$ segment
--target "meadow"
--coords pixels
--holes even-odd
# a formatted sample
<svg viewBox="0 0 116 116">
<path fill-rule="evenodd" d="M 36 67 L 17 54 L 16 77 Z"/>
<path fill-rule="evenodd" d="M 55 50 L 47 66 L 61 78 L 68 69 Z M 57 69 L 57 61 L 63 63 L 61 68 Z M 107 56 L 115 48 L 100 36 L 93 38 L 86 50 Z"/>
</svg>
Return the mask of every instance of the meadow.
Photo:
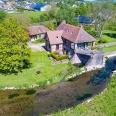
<svg viewBox="0 0 116 116">
<path fill-rule="evenodd" d="M 12 74 L 6 75 L 0 74 L 0 89 L 4 88 L 5 87 L 13 87 L 20 88 L 29 87 L 34 84 L 37 84 L 39 86 L 48 85 L 58 82 L 62 79 L 65 74 L 65 73 L 69 68 L 70 70 L 71 64 L 67 63 L 65 64 L 61 64 L 53 65 L 53 62 L 49 59 L 48 54 L 46 51 L 39 51 L 37 52 L 33 52 L 32 60 L 32 64 L 31 68 L 22 70 L 22 72 L 20 72 L 17 74 Z M 40 74 L 36 74 L 37 70 L 38 71 L 42 72 Z"/>
</svg>

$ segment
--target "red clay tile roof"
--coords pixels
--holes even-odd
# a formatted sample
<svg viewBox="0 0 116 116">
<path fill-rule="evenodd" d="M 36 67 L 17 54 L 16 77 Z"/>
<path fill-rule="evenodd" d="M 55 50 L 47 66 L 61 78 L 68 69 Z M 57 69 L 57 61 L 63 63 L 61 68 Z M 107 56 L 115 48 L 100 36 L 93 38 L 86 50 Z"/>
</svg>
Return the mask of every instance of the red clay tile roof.
<svg viewBox="0 0 116 116">
<path fill-rule="evenodd" d="M 39 34 L 46 33 L 47 31 L 51 31 L 49 29 L 42 25 L 38 25 L 40 26 L 31 26 L 27 28 L 27 29 L 29 33 L 29 35 L 37 35 Z"/>
<path fill-rule="evenodd" d="M 61 30 L 57 31 L 47 31 L 47 34 L 50 44 L 59 44 L 63 43 L 61 36 L 63 33 L 63 31 Z"/>
<path fill-rule="evenodd" d="M 96 41 L 94 37 L 93 37 L 85 31 L 82 27 L 78 27 L 68 24 L 67 24 L 63 21 L 57 28 L 56 30 L 63 30 L 63 32 L 62 37 L 72 42 L 77 43 L 89 42 Z"/>
</svg>

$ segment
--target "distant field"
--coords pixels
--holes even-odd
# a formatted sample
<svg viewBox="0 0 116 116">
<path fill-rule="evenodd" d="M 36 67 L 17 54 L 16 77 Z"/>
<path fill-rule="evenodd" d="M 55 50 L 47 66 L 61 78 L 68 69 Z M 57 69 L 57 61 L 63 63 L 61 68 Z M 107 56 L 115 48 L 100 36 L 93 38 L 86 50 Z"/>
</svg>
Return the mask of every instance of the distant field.
<svg viewBox="0 0 116 116">
<path fill-rule="evenodd" d="M 29 12 L 22 13 L 25 14 L 27 16 L 37 18 L 44 12 L 38 11 L 31 11 Z"/>
<path fill-rule="evenodd" d="M 30 12 L 26 12 L 22 13 L 25 14 L 27 16 L 35 18 L 37 18 L 44 12 L 38 11 L 28 11 Z M 17 13 L 12 13 L 7 15 L 12 16 Z"/>
</svg>

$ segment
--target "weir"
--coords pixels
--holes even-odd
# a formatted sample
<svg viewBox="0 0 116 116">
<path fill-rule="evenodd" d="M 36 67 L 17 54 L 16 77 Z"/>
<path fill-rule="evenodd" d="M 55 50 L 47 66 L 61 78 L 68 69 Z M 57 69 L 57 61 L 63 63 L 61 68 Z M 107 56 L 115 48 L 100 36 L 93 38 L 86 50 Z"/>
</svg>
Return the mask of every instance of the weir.
<svg viewBox="0 0 116 116">
<path fill-rule="evenodd" d="M 93 54 L 89 60 L 86 64 L 87 71 L 88 70 L 90 70 L 94 68 L 99 68 L 103 67 L 104 63 L 104 55 L 101 53 L 97 54 Z"/>
</svg>

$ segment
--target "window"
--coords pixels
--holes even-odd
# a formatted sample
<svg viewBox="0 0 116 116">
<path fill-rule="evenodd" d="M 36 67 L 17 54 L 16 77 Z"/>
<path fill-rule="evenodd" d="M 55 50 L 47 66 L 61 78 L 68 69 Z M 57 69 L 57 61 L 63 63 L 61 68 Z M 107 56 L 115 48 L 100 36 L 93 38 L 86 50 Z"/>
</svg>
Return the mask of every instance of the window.
<svg viewBox="0 0 116 116">
<path fill-rule="evenodd" d="M 71 48 L 74 49 L 74 43 L 71 43 Z"/>
<path fill-rule="evenodd" d="M 73 34 L 73 32 L 70 33 Z"/>
<path fill-rule="evenodd" d="M 58 38 L 58 36 L 55 37 Z"/>
</svg>

